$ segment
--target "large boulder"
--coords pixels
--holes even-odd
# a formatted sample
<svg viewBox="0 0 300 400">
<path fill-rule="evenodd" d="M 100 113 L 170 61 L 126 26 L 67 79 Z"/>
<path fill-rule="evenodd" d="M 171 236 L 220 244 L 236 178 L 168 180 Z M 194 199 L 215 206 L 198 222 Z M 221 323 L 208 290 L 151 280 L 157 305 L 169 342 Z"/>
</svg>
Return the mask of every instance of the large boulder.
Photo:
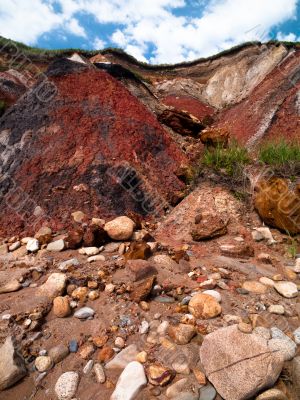
<svg viewBox="0 0 300 400">
<path fill-rule="evenodd" d="M 264 389 L 272 386 L 278 378 L 282 370 L 284 360 L 280 352 L 274 352 L 268 348 L 267 340 L 262 337 L 255 334 L 247 334 L 243 333 L 239 330 L 237 325 L 222 328 L 206 336 L 200 350 L 200 356 L 206 375 L 221 396 L 226 400 L 245 400 L 251 398 Z"/>
<path fill-rule="evenodd" d="M 287 180 L 275 177 L 268 180 L 262 180 L 257 184 L 256 191 L 254 198 L 254 204 L 257 211 L 265 223 L 271 226 L 279 229 L 290 234 L 295 234 L 300 233 L 300 185 L 298 184 L 293 191 L 290 188 Z"/>
<path fill-rule="evenodd" d="M 17 351 L 15 343 L 12 337 L 8 337 L 5 342 L 0 349 L 0 390 L 4 390 L 12 386 L 26 375 L 26 369 L 24 360 L 21 356 Z"/>
</svg>

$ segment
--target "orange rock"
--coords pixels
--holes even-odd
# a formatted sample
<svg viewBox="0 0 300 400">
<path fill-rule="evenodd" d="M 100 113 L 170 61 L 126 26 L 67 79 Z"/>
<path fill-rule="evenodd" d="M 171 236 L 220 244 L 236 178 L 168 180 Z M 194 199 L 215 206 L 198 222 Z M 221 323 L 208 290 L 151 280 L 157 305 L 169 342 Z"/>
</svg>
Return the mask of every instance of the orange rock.
<svg viewBox="0 0 300 400">
<path fill-rule="evenodd" d="M 99 351 L 97 359 L 102 362 L 105 362 L 109 360 L 113 357 L 115 353 L 113 349 L 109 346 L 105 346 Z"/>
<path fill-rule="evenodd" d="M 201 132 L 201 134 L 200 139 L 202 143 L 209 147 L 216 147 L 221 146 L 219 147 L 226 148 L 228 145 L 229 138 L 230 136 L 230 132 L 225 128 L 216 128 L 210 127 L 212 128 L 207 128 Z"/>
<path fill-rule="evenodd" d="M 63 318 L 68 316 L 71 314 L 71 310 L 68 297 L 64 297 L 60 296 L 58 297 L 56 297 L 53 301 L 53 311 L 56 317 Z"/>
<path fill-rule="evenodd" d="M 218 303 L 216 299 L 209 295 L 200 293 L 192 297 L 192 298 L 189 303 L 188 307 L 191 314 L 197 318 L 199 318 L 208 319 L 213 318 L 221 314 L 222 310 L 222 309 L 219 303 Z"/>
</svg>

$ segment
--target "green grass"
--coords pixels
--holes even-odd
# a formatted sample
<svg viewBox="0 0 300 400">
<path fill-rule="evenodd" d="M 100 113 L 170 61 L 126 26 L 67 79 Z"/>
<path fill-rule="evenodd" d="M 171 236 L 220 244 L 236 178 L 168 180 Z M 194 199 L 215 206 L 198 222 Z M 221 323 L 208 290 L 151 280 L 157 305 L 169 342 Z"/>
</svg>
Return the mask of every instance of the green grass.
<svg viewBox="0 0 300 400">
<path fill-rule="evenodd" d="M 6 109 L 6 105 L 7 106 L 4 100 L 0 100 L 0 117 L 3 115 Z"/>
<path fill-rule="evenodd" d="M 290 143 L 284 140 L 281 140 L 277 142 L 271 142 L 267 143 L 260 148 L 259 153 L 259 160 L 264 163 L 270 165 L 277 166 L 281 166 L 285 165 L 289 163 L 300 163 L 300 142 Z"/>
<path fill-rule="evenodd" d="M 206 149 L 202 161 L 203 165 L 208 167 L 213 168 L 218 171 L 224 171 L 227 175 L 231 176 L 239 174 L 243 169 L 244 166 L 250 162 L 250 157 L 248 153 L 247 149 L 241 146 L 235 141 L 233 141 L 228 148 L 218 147 L 214 149 Z"/>
</svg>

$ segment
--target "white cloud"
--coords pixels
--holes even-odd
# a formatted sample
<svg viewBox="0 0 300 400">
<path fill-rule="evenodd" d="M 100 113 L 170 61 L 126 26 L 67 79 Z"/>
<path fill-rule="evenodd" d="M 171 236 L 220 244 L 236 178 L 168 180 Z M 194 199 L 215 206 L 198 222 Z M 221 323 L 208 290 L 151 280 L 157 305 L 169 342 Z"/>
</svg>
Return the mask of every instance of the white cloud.
<svg viewBox="0 0 300 400">
<path fill-rule="evenodd" d="M 299 40 L 299 38 L 297 39 L 296 35 L 293 33 L 283 34 L 285 33 L 279 32 L 278 32 L 277 36 L 277 40 L 282 41 L 289 41 L 291 42 Z"/>
<path fill-rule="evenodd" d="M 94 40 L 93 44 L 93 48 L 97 50 L 100 50 L 104 48 L 106 44 L 106 42 L 98 37 L 97 36 Z"/>
<path fill-rule="evenodd" d="M 295 17 L 298 0 L 240 0 L 88 0 L 0 0 L 0 34 L 4 36 L 31 44 L 36 42 L 39 36 L 54 29 L 58 28 L 65 34 L 71 33 L 82 37 L 86 37 L 84 26 L 80 25 L 80 14 L 88 16 L 99 24 L 99 30 L 107 24 L 116 24 L 115 30 L 111 35 L 111 41 L 141 60 L 145 60 L 146 55 L 151 52 L 150 61 L 155 63 L 176 62 L 209 55 L 245 41 L 257 40 L 264 41 L 270 39 L 270 31 L 275 27 L 291 18 Z M 189 16 L 187 11 L 184 16 L 175 15 L 174 10 L 193 5 L 193 17 Z M 100 48 L 106 44 L 98 37 L 94 40 L 93 47 Z M 288 37 L 290 41 L 296 36 L 292 33 L 285 35 L 279 32 L 278 37 Z M 60 5 L 61 11 L 55 13 L 54 8 L 55 3 Z M 194 16 L 198 8 L 200 14 Z"/>
</svg>

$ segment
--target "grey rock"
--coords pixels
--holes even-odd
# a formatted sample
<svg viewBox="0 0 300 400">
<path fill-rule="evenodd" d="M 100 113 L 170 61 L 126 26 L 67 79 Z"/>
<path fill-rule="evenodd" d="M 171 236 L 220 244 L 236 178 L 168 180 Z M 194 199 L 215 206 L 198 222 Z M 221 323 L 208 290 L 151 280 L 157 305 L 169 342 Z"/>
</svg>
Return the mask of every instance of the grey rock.
<svg viewBox="0 0 300 400">
<path fill-rule="evenodd" d="M 89 360 L 83 369 L 83 373 L 85 374 L 89 374 L 91 371 L 93 367 L 94 362 L 93 360 Z"/>
<path fill-rule="evenodd" d="M 82 308 L 81 308 L 74 313 L 74 317 L 78 318 L 79 319 L 86 319 L 94 316 L 95 312 L 92 308 L 88 307 L 84 307 Z"/>
<path fill-rule="evenodd" d="M 298 328 L 293 332 L 294 336 L 295 343 L 298 345 L 300 345 L 300 327 Z"/>
<path fill-rule="evenodd" d="M 77 258 L 74 258 L 70 259 L 60 263 L 58 267 L 59 270 L 63 271 L 67 271 L 69 267 L 76 266 L 80 265 L 80 263 Z"/>
<path fill-rule="evenodd" d="M 298 296 L 298 290 L 297 285 L 293 282 L 277 281 L 279 282 L 275 282 L 274 286 L 277 292 L 286 298 L 293 298 Z"/>
<path fill-rule="evenodd" d="M 287 337 L 286 339 L 273 339 L 269 340 L 268 345 L 270 350 L 274 352 L 278 352 L 281 354 L 285 361 L 289 361 L 293 359 L 296 355 L 297 347 L 296 343 L 291 340 L 291 339 Z"/>
<path fill-rule="evenodd" d="M 48 244 L 47 246 L 47 250 L 50 251 L 59 252 L 65 249 L 65 243 L 63 239 L 59 239 L 59 240 L 54 241 Z"/>
<path fill-rule="evenodd" d="M 51 358 L 55 364 L 56 364 L 60 362 L 69 355 L 69 350 L 67 346 L 63 344 L 60 344 L 50 349 L 48 353 L 49 357 L 51 357 Z"/>
<path fill-rule="evenodd" d="M 13 338 L 9 336 L 1 347 L 0 350 L 0 391 L 4 390 L 12 386 L 26 375 L 26 369 L 24 360 L 21 356 L 17 351 L 15 342 Z"/>
<path fill-rule="evenodd" d="M 199 400 L 214 400 L 217 394 L 216 390 L 215 389 L 212 385 L 208 384 L 200 389 L 200 395 Z"/>
</svg>

